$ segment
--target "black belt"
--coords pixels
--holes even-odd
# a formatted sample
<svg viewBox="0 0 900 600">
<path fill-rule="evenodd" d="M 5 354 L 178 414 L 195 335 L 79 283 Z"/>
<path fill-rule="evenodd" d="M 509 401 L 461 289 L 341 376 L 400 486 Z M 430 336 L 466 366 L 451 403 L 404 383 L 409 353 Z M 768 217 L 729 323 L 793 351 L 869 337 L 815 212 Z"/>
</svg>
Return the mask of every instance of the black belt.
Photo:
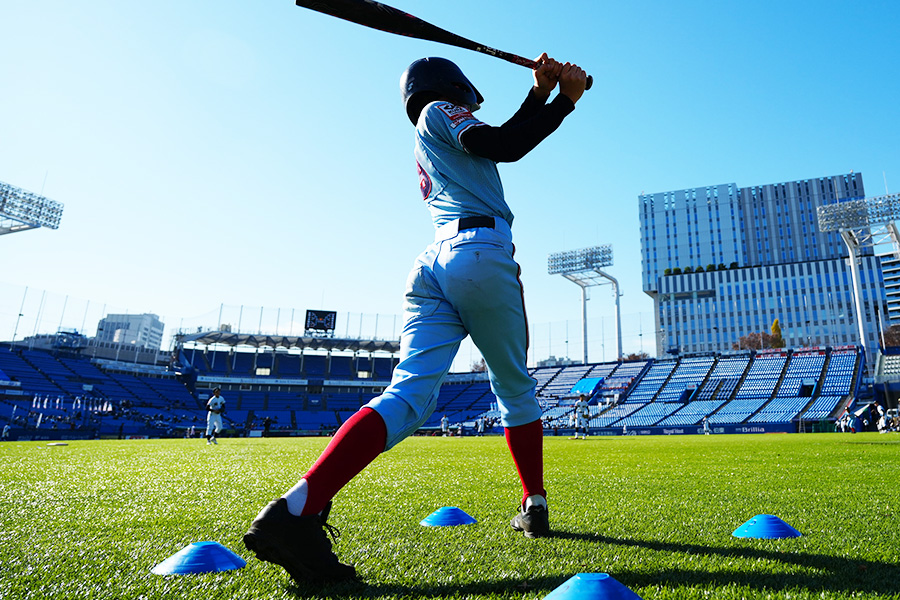
<svg viewBox="0 0 900 600">
<path fill-rule="evenodd" d="M 495 228 L 495 218 L 486 216 L 474 216 L 470 217 L 464 217 L 459 219 L 458 227 L 457 231 L 461 231 L 478 228 L 488 228 L 492 229 Z"/>
</svg>

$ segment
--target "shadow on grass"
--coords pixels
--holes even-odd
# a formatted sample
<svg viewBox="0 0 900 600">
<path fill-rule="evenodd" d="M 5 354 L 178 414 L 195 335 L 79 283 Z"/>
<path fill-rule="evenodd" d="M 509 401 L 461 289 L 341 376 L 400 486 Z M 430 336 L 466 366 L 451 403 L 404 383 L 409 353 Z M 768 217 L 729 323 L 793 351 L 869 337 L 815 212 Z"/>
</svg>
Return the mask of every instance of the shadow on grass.
<svg viewBox="0 0 900 600">
<path fill-rule="evenodd" d="M 520 579 L 486 580 L 476 582 L 460 583 L 426 584 L 419 586 L 363 582 L 327 584 L 323 586 L 295 585 L 288 589 L 299 598 L 376 598 L 396 596 L 406 598 L 417 597 L 428 598 L 502 595 L 506 596 L 512 593 L 519 596 L 536 597 L 544 596 L 567 580 L 570 576 Z"/>
<path fill-rule="evenodd" d="M 722 586 L 733 584 L 768 590 L 793 589 L 805 589 L 810 591 L 865 592 L 886 595 L 900 594 L 900 564 L 853 559 L 841 557 L 743 547 L 719 547 L 690 544 L 614 538 L 590 533 L 556 532 L 554 538 L 608 545 L 641 548 L 658 552 L 678 553 L 726 559 L 730 558 L 757 561 L 764 560 L 816 571 L 816 573 L 772 573 L 749 571 L 712 573 L 699 570 L 662 570 L 654 573 L 619 571 L 613 575 L 628 587 L 640 587 L 652 585 L 679 586 L 707 585 Z"/>
<path fill-rule="evenodd" d="M 738 547 L 721 547 L 614 538 L 591 533 L 557 532 L 552 538 L 602 545 L 640 548 L 656 552 L 677 553 L 702 557 L 764 561 L 796 566 L 811 572 L 795 573 L 778 572 L 774 573 L 752 571 L 743 566 L 734 571 L 711 572 L 700 569 L 665 569 L 653 572 L 610 570 L 610 574 L 623 584 L 633 589 L 651 586 L 674 587 L 710 587 L 745 586 L 752 589 L 773 591 L 784 590 L 806 590 L 811 592 L 868 593 L 896 597 L 900 592 L 900 565 L 895 564 L 822 555 Z M 455 597 L 517 594 L 532 597 L 543 597 L 576 573 L 563 576 L 496 580 L 488 577 L 476 582 L 411 585 L 362 582 L 332 584 L 324 586 L 296 585 L 288 589 L 299 598 Z"/>
</svg>

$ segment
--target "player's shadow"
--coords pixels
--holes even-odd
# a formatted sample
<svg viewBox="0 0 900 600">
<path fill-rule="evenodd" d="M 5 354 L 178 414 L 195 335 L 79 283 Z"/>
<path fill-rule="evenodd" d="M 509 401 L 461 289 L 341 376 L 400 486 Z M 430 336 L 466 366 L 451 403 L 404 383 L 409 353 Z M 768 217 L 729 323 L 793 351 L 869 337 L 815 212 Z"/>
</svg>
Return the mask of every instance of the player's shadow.
<svg viewBox="0 0 900 600">
<path fill-rule="evenodd" d="M 842 593 L 864 593 L 895 597 L 900 594 L 900 564 L 744 547 L 722 547 L 617 538 L 588 533 L 556 532 L 552 538 L 592 543 L 600 545 L 640 548 L 648 551 L 717 558 L 723 565 L 729 558 L 756 562 L 765 561 L 793 566 L 776 572 L 767 572 L 763 569 L 724 569 L 714 572 L 697 569 L 683 569 L 673 568 L 650 572 L 645 570 L 611 569 L 609 564 L 585 565 L 581 572 L 608 572 L 620 582 L 632 589 L 650 586 L 718 587 L 745 586 L 751 589 L 773 591 L 787 589 Z M 441 597 L 477 595 L 508 595 L 512 591 L 528 597 L 543 597 L 576 573 L 563 576 L 495 579 L 487 576 L 476 582 L 409 585 L 372 582 L 365 581 L 330 585 L 326 587 L 301 585 L 292 587 L 291 591 L 299 598 L 314 598 Z M 548 546 L 547 560 L 552 561 L 556 549 Z"/>
<path fill-rule="evenodd" d="M 564 582 L 569 577 L 542 577 L 538 578 L 507 579 L 499 580 L 487 578 L 477 582 L 410 585 L 370 582 L 363 581 L 357 582 L 333 584 L 324 587 L 318 586 L 296 585 L 290 589 L 299 598 L 339 598 L 344 599 L 396 597 L 409 598 L 429 598 L 509 595 L 511 591 L 523 597 L 543 597 Z"/>
<path fill-rule="evenodd" d="M 656 552 L 685 554 L 694 556 L 719 558 L 722 562 L 728 559 L 741 559 L 755 562 L 764 561 L 795 566 L 787 570 L 780 569 L 776 572 L 765 572 L 761 569 L 724 569 L 720 572 L 672 569 L 650 573 L 643 571 L 617 571 L 615 577 L 631 588 L 658 584 L 673 585 L 702 585 L 725 586 L 731 584 L 742 585 L 757 589 L 774 590 L 788 588 L 806 589 L 812 591 L 865 592 L 883 595 L 900 595 L 900 564 L 807 553 L 732 546 L 728 547 L 617 538 L 590 533 L 556 532 L 554 538 L 610 545 L 640 548 Z"/>
</svg>

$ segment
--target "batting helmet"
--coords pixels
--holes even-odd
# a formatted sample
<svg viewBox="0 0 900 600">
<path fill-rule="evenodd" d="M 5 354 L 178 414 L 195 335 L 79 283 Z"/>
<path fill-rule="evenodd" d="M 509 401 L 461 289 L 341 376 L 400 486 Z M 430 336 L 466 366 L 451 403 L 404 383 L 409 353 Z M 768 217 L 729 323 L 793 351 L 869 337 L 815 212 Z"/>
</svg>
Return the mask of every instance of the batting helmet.
<svg viewBox="0 0 900 600">
<path fill-rule="evenodd" d="M 402 98 L 408 115 L 412 123 L 416 124 L 421 110 L 430 102 L 443 98 L 474 111 L 479 108 L 484 99 L 480 93 L 461 71 L 457 65 L 446 59 L 435 57 L 418 59 L 408 67 L 401 77 L 400 83 Z"/>
</svg>

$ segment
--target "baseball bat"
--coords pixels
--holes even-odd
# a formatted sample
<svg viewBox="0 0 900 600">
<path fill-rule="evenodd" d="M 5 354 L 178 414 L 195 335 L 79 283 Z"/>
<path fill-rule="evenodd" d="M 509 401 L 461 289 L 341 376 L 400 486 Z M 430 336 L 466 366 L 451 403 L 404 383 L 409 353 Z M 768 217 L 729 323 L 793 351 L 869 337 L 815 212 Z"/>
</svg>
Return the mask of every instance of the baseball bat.
<svg viewBox="0 0 900 600">
<path fill-rule="evenodd" d="M 400 10 L 373 0 L 295 0 L 298 6 L 362 25 L 371 28 L 403 36 L 446 44 L 486 54 L 515 64 L 533 69 L 538 66 L 535 61 L 478 43 L 443 29 Z M 586 89 L 590 89 L 593 81 L 589 74 L 586 83 Z"/>
</svg>

